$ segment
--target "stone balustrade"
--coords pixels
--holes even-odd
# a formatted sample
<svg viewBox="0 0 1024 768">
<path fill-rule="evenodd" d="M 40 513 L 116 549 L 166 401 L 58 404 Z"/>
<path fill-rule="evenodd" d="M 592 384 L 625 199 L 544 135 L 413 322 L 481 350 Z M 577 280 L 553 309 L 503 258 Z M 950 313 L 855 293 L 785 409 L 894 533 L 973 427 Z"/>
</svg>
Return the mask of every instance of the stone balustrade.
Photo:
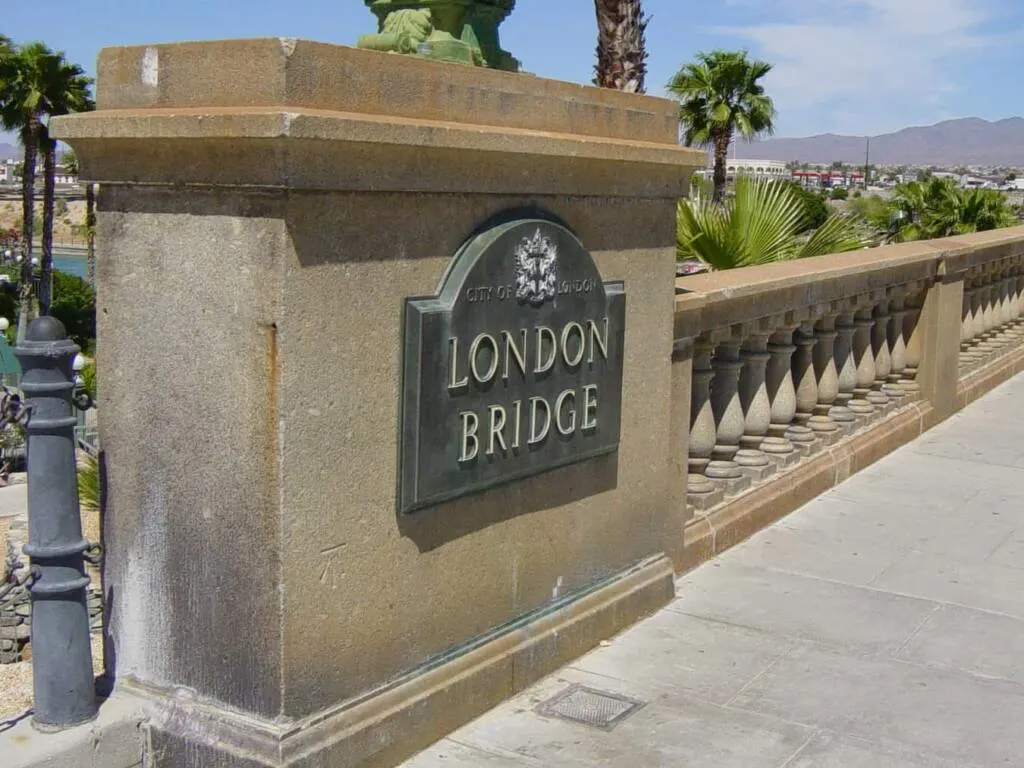
<svg viewBox="0 0 1024 768">
<path fill-rule="evenodd" d="M 678 278 L 674 329 L 677 348 L 692 349 L 686 491 L 688 548 L 703 538 L 712 541 L 693 556 L 700 559 L 722 549 L 722 526 L 736 528 L 729 541 L 757 527 L 749 519 L 773 520 L 928 428 L 1018 370 L 1024 359 L 1024 227 L 942 240 L 904 244 L 802 261 Z"/>
</svg>

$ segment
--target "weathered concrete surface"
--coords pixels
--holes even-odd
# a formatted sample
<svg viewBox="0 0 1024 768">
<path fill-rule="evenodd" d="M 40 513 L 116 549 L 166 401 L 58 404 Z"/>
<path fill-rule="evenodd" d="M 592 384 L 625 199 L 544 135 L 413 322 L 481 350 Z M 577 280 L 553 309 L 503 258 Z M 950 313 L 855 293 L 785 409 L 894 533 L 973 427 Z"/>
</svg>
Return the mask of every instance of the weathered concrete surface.
<svg viewBox="0 0 1024 768">
<path fill-rule="evenodd" d="M 945 423 L 741 545 L 679 580 L 678 597 L 668 608 L 406 763 L 407 768 L 478 766 L 663 766 L 688 765 L 813 768 L 1019 765 L 1024 763 L 1024 666 L 1024 483 L 1024 425 L 1017 416 L 1024 376 L 1018 376 Z M 536 704 L 563 690 L 571 681 L 648 701 L 648 705 L 608 733 L 542 717 L 533 710 Z"/>
<path fill-rule="evenodd" d="M 5 768 L 135 768 L 142 765 L 145 737 L 141 726 L 144 720 L 144 702 L 129 695 L 119 693 L 103 702 L 94 721 L 55 734 L 44 734 L 34 729 L 27 716 L 5 730 L 0 730 L 0 753 Z"/>
</svg>

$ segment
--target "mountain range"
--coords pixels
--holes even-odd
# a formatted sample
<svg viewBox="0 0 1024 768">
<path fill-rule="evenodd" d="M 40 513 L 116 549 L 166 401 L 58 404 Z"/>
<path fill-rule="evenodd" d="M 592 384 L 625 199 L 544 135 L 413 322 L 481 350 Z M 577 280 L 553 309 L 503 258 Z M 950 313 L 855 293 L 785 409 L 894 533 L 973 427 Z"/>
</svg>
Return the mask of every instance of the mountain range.
<svg viewBox="0 0 1024 768">
<path fill-rule="evenodd" d="M 966 165 L 1024 167 L 1024 118 L 1014 117 L 992 122 L 974 117 L 940 122 L 932 126 L 906 128 L 896 132 L 870 137 L 870 163 L 896 165 L 929 165 L 946 166 Z M 836 135 L 831 133 L 802 138 L 769 138 L 738 147 L 736 153 L 741 158 L 818 163 L 842 162 L 856 164 L 864 164 L 867 140 L 865 136 Z"/>
<path fill-rule="evenodd" d="M 874 164 L 955 166 L 965 165 L 1024 167 L 1024 118 L 1014 117 L 992 122 L 972 117 L 941 122 L 931 126 L 906 128 L 896 132 L 871 137 L 870 160 Z M 834 134 L 830 133 L 803 138 L 770 138 L 739 146 L 735 152 L 742 158 L 817 163 L 830 163 L 836 161 L 853 164 L 864 164 L 867 137 Z M 21 157 L 21 148 L 13 144 L 0 143 L 0 160 Z"/>
</svg>

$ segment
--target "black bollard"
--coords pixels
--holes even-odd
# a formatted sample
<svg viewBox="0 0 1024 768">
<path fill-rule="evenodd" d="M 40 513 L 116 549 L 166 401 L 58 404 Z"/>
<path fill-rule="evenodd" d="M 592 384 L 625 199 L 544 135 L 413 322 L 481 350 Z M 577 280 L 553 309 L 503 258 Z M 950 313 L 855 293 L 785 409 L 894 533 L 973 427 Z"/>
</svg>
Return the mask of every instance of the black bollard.
<svg viewBox="0 0 1024 768">
<path fill-rule="evenodd" d="M 34 724 L 39 730 L 56 731 L 93 719 L 97 710 L 90 646 L 90 632 L 86 593 L 89 578 L 85 575 L 83 554 L 88 546 L 82 535 L 77 483 L 74 428 L 77 422 L 72 403 L 74 387 L 72 363 L 80 348 L 68 339 L 64 325 L 48 315 L 31 321 L 23 343 L 14 348 L 22 369 L 22 388 L 29 411 L 25 425 L 27 435 L 29 543 L 23 549 L 31 559 L 32 643 L 34 700 Z"/>
</svg>

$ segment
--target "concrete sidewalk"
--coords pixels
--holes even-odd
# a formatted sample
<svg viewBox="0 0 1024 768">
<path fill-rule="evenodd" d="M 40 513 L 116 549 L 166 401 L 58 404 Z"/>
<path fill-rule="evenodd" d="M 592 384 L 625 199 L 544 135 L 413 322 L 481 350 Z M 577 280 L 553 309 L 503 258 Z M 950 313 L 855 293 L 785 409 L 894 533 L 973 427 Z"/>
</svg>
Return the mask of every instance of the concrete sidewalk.
<svg viewBox="0 0 1024 768">
<path fill-rule="evenodd" d="M 738 547 L 678 580 L 678 598 L 664 610 L 407 762 L 407 768 L 606 766 L 706 766 L 710 768 L 854 768 L 1024 765 L 1024 417 L 1024 377 L 1017 377 L 944 424 Z M 644 703 L 608 731 L 540 714 L 537 707 L 576 684 Z M 577 712 L 616 713 L 615 702 L 591 698 L 583 702 L 576 693 Z"/>
</svg>

